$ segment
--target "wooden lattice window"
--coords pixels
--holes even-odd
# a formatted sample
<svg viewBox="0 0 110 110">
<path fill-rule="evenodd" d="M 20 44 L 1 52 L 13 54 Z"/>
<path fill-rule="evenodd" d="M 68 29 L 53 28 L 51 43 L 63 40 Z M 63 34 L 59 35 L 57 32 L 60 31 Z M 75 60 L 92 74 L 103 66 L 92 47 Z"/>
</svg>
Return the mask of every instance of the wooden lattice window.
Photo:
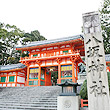
<svg viewBox="0 0 110 110">
<path fill-rule="evenodd" d="M 62 65 L 61 68 L 61 75 L 62 79 L 64 77 L 72 77 L 72 65 Z"/>
<path fill-rule="evenodd" d="M 39 68 L 30 68 L 29 79 L 38 79 Z"/>
<path fill-rule="evenodd" d="M 9 82 L 14 82 L 14 77 L 16 76 L 9 76 Z"/>
<path fill-rule="evenodd" d="M 0 82 L 5 82 L 6 78 L 7 77 L 1 77 L 1 81 Z"/>
<path fill-rule="evenodd" d="M 63 53 L 68 53 L 68 50 L 64 50 L 66 51 L 63 51 Z"/>
<path fill-rule="evenodd" d="M 39 54 L 34 54 L 33 57 L 37 57 L 38 55 Z"/>
</svg>

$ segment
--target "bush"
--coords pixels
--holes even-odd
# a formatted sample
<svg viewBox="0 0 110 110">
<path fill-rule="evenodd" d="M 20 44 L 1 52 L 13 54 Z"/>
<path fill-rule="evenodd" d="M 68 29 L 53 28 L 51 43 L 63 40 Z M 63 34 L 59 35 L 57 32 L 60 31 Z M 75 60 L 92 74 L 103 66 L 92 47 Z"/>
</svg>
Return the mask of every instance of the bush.
<svg viewBox="0 0 110 110">
<path fill-rule="evenodd" d="M 88 99 L 87 88 L 87 80 L 85 80 L 82 85 L 81 87 L 80 94 L 81 98 L 84 99 Z"/>
</svg>

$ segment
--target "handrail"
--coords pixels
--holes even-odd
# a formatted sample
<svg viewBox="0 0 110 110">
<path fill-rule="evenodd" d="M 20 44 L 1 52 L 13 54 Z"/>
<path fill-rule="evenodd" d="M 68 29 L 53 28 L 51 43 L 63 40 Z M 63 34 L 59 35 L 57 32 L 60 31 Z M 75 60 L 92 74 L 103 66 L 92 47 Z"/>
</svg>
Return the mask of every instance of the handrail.
<svg viewBox="0 0 110 110">
<path fill-rule="evenodd" d="M 88 108 L 88 104 L 85 104 L 83 103 L 86 102 L 88 103 L 88 100 L 85 100 L 81 99 L 81 107 L 83 107 L 87 106 Z"/>
</svg>

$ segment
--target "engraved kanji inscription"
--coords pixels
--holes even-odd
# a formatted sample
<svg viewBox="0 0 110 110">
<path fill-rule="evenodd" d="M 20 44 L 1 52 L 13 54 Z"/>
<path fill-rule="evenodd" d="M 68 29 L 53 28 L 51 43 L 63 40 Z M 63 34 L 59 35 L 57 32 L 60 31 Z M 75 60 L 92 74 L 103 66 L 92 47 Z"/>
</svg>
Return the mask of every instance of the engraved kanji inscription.
<svg viewBox="0 0 110 110">
<path fill-rule="evenodd" d="M 101 64 L 99 59 L 97 59 L 97 63 L 94 61 L 92 61 L 92 63 L 88 68 L 88 72 L 91 72 L 94 77 L 96 75 L 94 74 L 95 72 L 99 74 L 99 78 L 101 78 L 101 73 L 104 69 L 104 64 Z"/>
<path fill-rule="evenodd" d="M 100 21 L 99 16 L 100 15 L 97 14 L 93 15 L 91 17 L 91 15 L 83 17 L 84 23 L 84 30 L 85 34 L 97 32 L 100 32 L 101 30 L 100 25 Z"/>
<path fill-rule="evenodd" d="M 103 56 L 99 54 L 99 45 L 97 46 L 89 47 L 88 51 L 87 52 L 87 57 L 101 57 Z"/>
<path fill-rule="evenodd" d="M 92 82 L 92 86 L 90 88 L 91 92 L 90 90 L 90 94 L 94 94 L 95 98 L 97 95 L 104 95 L 108 94 L 104 91 L 105 87 L 102 82 L 101 79 L 98 83 L 95 81 Z"/>
</svg>

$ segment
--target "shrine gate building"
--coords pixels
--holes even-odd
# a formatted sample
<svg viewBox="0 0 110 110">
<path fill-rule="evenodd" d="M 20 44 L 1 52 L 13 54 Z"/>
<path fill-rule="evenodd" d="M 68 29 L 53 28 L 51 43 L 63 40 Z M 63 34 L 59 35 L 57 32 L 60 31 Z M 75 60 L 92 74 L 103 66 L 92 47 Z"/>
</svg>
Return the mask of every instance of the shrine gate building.
<svg viewBox="0 0 110 110">
<path fill-rule="evenodd" d="M 21 52 L 28 51 L 29 53 L 29 57 L 25 57 L 20 59 L 20 62 L 25 65 L 27 66 L 27 86 L 48 86 L 52 85 L 51 79 L 53 78 L 51 76 L 53 71 L 54 71 L 54 73 L 58 74 L 57 84 L 58 83 L 59 85 L 62 81 L 63 82 L 68 79 L 69 80 L 73 82 L 77 82 L 78 77 L 78 63 L 83 62 L 81 58 L 81 55 L 84 56 L 84 46 L 83 37 L 82 35 L 78 35 L 76 36 L 75 36 L 63 38 L 58 39 L 41 41 L 33 42 L 24 46 L 18 47 L 15 49 L 19 50 L 23 51 Z"/>
</svg>

